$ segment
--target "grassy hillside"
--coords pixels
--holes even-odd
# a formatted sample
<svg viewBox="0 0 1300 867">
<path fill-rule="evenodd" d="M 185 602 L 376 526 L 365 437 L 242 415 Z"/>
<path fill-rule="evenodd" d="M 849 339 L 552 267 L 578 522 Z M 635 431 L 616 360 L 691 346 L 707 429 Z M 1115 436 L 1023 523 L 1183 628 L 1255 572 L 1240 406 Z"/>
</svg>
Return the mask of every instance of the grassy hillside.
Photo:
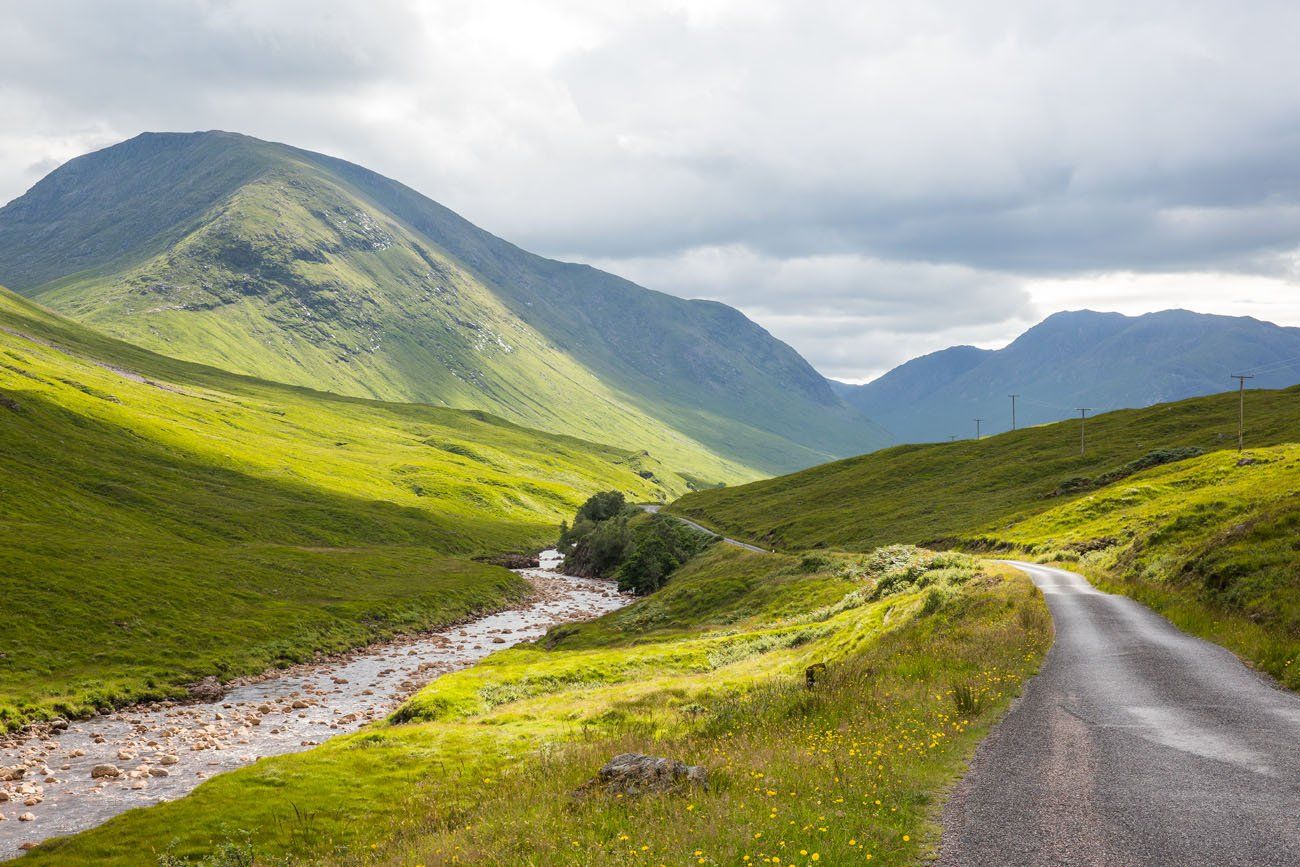
<svg viewBox="0 0 1300 867">
<path fill-rule="evenodd" d="M 199 857 L 223 849 L 270 863 L 284 856 L 313 863 L 438 864 L 849 863 L 911 864 L 936 843 L 935 817 L 947 787 L 1041 657 L 1051 629 L 1043 601 L 1023 576 L 981 567 L 969 558 L 899 548 L 864 556 L 829 555 L 811 562 L 717 546 L 684 568 L 665 589 L 597 622 L 559 627 L 538 643 L 497 653 L 476 667 L 436 680 L 387 723 L 298 755 L 275 758 L 207 782 L 186 799 L 122 815 L 96 830 L 43 845 L 29 856 L 37 864 L 129 864 L 161 852 L 175 859 Z M 708 789 L 634 799 L 598 794 L 577 798 L 572 795 L 613 754 L 640 750 L 705 765 L 711 777 Z M 804 668 L 820 661 L 828 670 L 812 690 L 804 687 Z"/>
<path fill-rule="evenodd" d="M 993 546 L 1083 571 L 1107 589 L 1128 593 L 1162 612 L 1183 628 L 1227 646 L 1295 690 L 1300 687 L 1300 511 L 1300 446 L 1286 445 L 1249 450 L 1243 458 L 1231 450 L 1152 469 L 1007 527 L 989 531 L 967 542 Z"/>
<path fill-rule="evenodd" d="M 1079 421 L 1055 423 L 975 441 L 902 446 L 743 486 L 688 494 L 668 508 L 721 532 L 768 547 L 792 550 L 825 546 L 861 551 L 896 542 L 933 543 L 1004 526 L 1084 495 L 1085 489 L 1068 490 L 1072 480 L 1097 478 L 1158 450 L 1182 447 L 1211 451 L 1236 448 L 1238 395 L 1229 393 L 1140 409 L 1109 413 L 1087 420 L 1087 455 L 1079 455 Z M 1300 388 L 1248 392 L 1248 445 L 1257 446 L 1300 441 Z"/>
<path fill-rule="evenodd" d="M 921 542 L 946 539 L 946 544 L 1067 563 L 1106 587 L 1138 597 L 1192 632 L 1223 644 L 1293 688 L 1300 688 L 1300 555 L 1294 539 L 1300 516 L 1300 389 L 1247 392 L 1250 448 L 1240 456 L 1235 447 L 1237 395 L 1227 394 L 1102 416 L 1090 421 L 1088 457 L 1078 456 L 1078 423 L 1060 423 L 973 442 L 898 448 L 738 488 L 687 495 L 669 508 L 732 535 L 791 550 L 824 545 L 864 551 L 886 540 Z"/>
<path fill-rule="evenodd" d="M 749 479 L 871 449 L 884 442 L 883 434 L 846 406 L 799 355 L 728 306 L 664 296 L 594 269 L 542 259 L 498 239 L 403 185 L 341 160 L 229 133 L 149 134 L 70 162 L 0 211 L 0 280 L 101 330 L 170 355 L 271 379 L 347 394 L 488 410 L 525 425 L 644 450 L 706 484 Z"/>
<path fill-rule="evenodd" d="M 361 643 L 392 632 L 433 626 L 519 597 L 523 583 L 506 571 L 467 561 L 473 555 L 538 547 L 553 540 L 557 524 L 593 491 L 613 488 L 651 499 L 686 485 L 641 455 L 521 428 L 485 414 L 351 399 L 258 381 L 161 357 L 95 334 L 0 290 L 0 528 L 6 551 L 0 582 L 7 627 L 0 631 L 0 727 L 50 712 L 74 713 L 143 697 L 177 694 L 178 685 L 212 673 L 231 676 Z"/>
</svg>

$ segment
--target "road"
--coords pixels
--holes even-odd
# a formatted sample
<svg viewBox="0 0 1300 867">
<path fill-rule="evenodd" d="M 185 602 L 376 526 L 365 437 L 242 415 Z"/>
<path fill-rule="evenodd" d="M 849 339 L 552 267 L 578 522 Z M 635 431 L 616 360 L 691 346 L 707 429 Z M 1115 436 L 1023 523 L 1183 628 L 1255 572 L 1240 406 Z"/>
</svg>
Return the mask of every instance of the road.
<svg viewBox="0 0 1300 867">
<path fill-rule="evenodd" d="M 709 535 L 718 537 L 726 544 L 757 553 L 771 553 L 764 549 L 741 541 L 723 536 L 697 523 L 685 518 L 668 513 L 663 514 Z M 661 506 L 653 504 L 644 504 L 640 507 L 648 513 L 656 514 L 660 512 Z"/>
<path fill-rule="evenodd" d="M 1075 573 L 1015 562 L 1044 593 L 1055 621 L 1056 639 L 1040 673 L 1029 682 L 1021 699 L 978 751 L 971 769 L 945 808 L 940 865 L 1274 865 L 1300 865 L 1300 697 L 1275 687 L 1221 647 L 1188 636 L 1143 606 L 1127 598 L 1101 593 Z"/>
</svg>

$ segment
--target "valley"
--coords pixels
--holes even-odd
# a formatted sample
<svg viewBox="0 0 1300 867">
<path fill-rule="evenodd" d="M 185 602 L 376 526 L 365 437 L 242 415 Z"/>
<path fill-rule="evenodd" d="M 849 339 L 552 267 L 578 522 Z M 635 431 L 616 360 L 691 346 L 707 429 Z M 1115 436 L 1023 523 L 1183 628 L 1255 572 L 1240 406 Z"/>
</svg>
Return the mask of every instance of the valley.
<svg viewBox="0 0 1300 867">
<path fill-rule="evenodd" d="M 264 382 L 157 356 L 90 332 L 0 290 L 0 522 L 8 548 L 0 588 L 12 627 L 0 633 L 0 727 L 11 728 L 52 715 L 78 716 L 140 700 L 184 697 L 186 684 L 214 675 L 229 679 L 457 621 L 478 612 L 512 606 L 528 592 L 525 581 L 473 557 L 538 549 L 553 539 L 553 526 L 593 491 L 613 486 L 650 500 L 686 486 L 640 455 L 524 429 L 484 414 L 352 399 Z M 641 475 L 663 474 L 662 484 Z"/>
<path fill-rule="evenodd" d="M 1083 310 L 1055 312 L 1000 349 L 958 346 L 914 358 L 861 386 L 836 382 L 735 307 L 652 291 L 597 268 L 538 256 L 493 235 L 410 187 L 354 163 L 284 144 L 216 130 L 140 135 L 66 161 L 1 209 L 0 293 L 0 854 L 25 864 L 226 867 L 273 865 L 755 864 L 1288 863 L 1299 849 L 1288 814 L 1300 683 L 1300 441 L 1299 330 L 1245 317 L 1167 310 L 1132 316 Z M 816 305 L 772 319 L 793 334 L 880 327 L 852 304 L 829 326 Z M 804 292 L 757 267 L 744 273 L 761 310 Z M 1016 400 L 1013 424 L 990 421 L 1003 400 Z M 845 257 L 822 251 L 817 268 L 843 267 Z"/>
</svg>

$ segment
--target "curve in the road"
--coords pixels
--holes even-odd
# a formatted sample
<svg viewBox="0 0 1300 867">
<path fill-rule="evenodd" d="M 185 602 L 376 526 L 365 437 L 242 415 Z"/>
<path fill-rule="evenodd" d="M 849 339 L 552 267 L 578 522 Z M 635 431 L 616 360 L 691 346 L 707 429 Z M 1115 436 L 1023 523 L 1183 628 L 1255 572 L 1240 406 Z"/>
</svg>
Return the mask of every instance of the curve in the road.
<svg viewBox="0 0 1300 867">
<path fill-rule="evenodd" d="M 671 513 L 662 513 L 669 517 L 708 535 L 719 538 L 723 543 L 756 553 L 770 553 L 769 551 L 754 545 L 738 540 L 723 536 L 693 521 Z M 644 504 L 640 506 L 644 511 L 654 514 L 659 514 L 662 507 L 657 504 Z"/>
<path fill-rule="evenodd" d="M 1040 673 L 1027 684 L 1024 695 L 978 751 L 970 770 L 945 808 L 940 865 L 1300 865 L 1300 697 L 1276 687 L 1222 648 L 1189 636 L 1134 600 L 1100 592 L 1075 572 L 1016 562 L 1044 593 L 1055 621 L 1056 639 Z"/>
</svg>

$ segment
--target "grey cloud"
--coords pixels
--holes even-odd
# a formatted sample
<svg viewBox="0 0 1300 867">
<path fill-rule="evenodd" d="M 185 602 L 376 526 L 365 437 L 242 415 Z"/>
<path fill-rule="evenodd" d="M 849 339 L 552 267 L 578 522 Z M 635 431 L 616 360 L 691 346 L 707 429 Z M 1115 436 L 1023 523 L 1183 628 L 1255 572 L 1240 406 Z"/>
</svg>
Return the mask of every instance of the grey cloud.
<svg viewBox="0 0 1300 867">
<path fill-rule="evenodd" d="M 149 129 L 232 129 L 342 156 L 398 178 L 526 248 L 604 264 L 659 289 L 731 302 L 782 334 L 815 362 L 846 375 L 967 332 L 1003 339 L 1039 312 L 1026 286 L 1036 280 L 1078 278 L 1113 272 L 1206 272 L 1296 277 L 1294 250 L 1300 247 L 1300 88 L 1300 5 L 1269 0 L 1248 4 L 1203 0 L 1135 4 L 1126 0 L 845 2 L 830 0 L 661 0 L 627 5 L 581 0 L 443 0 L 434 3 L 223 0 L 49 0 L 8 9 L 0 22 L 1 199 L 20 193 L 33 180 L 29 170 Z"/>
</svg>

